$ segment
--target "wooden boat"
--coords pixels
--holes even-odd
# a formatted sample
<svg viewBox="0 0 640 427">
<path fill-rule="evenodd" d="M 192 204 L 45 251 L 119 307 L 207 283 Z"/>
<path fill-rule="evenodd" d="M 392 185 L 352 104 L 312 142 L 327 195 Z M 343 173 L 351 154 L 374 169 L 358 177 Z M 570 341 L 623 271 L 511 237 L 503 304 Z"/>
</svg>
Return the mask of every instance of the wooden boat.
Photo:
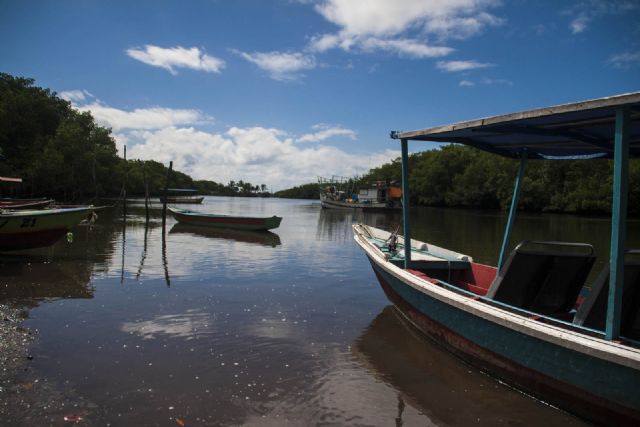
<svg viewBox="0 0 640 427">
<path fill-rule="evenodd" d="M 42 198 L 38 199 L 20 199 L 4 198 L 0 198 L 0 209 L 37 209 L 46 207 L 52 204 L 54 200 Z"/>
<path fill-rule="evenodd" d="M 62 209 L 29 210 L 13 211 L 1 211 L 0 216 L 0 251 L 21 250 L 50 246 L 62 237 L 83 220 L 88 218 L 93 211 L 92 207 L 85 207 Z"/>
<path fill-rule="evenodd" d="M 426 335 L 443 344 L 456 355 L 529 394 L 598 424 L 640 426 L 640 286 L 640 262 L 633 259 L 640 251 L 624 251 L 629 158 L 640 158 L 640 93 L 629 94 L 511 114 L 411 132 L 392 133 L 392 138 L 401 140 L 403 168 L 403 235 L 399 236 L 361 224 L 353 225 L 354 237 L 367 256 L 386 295 L 402 315 Z M 521 159 L 511 207 L 497 268 L 477 263 L 469 256 L 410 239 L 408 171 L 408 140 L 464 143 L 499 155 Z M 526 159 L 587 159 L 613 157 L 614 171 L 611 253 L 609 264 L 589 287 L 584 285 L 595 259 L 590 245 L 558 242 L 522 242 L 507 255 Z"/>
<path fill-rule="evenodd" d="M 267 230 L 277 228 L 280 224 L 282 218 L 277 216 L 267 217 L 253 217 L 209 214 L 173 207 L 168 208 L 176 220 L 181 223 L 202 226 L 224 228 L 246 230 Z"/>
<path fill-rule="evenodd" d="M 318 181 L 320 185 L 320 197 L 321 207 L 329 209 L 352 210 L 360 210 L 364 212 L 401 211 L 401 189 L 397 184 L 388 182 L 377 182 L 371 185 L 359 189 L 358 193 L 354 193 L 349 187 L 353 180 L 333 177 L 330 179 L 319 177 Z"/>
<path fill-rule="evenodd" d="M 164 195 L 159 198 L 160 202 L 165 202 L 165 197 L 167 203 L 176 204 L 200 204 L 204 201 L 204 196 L 197 196 L 197 190 L 193 189 L 168 189 L 166 197 Z"/>
<path fill-rule="evenodd" d="M 176 204 L 200 204 L 204 201 L 204 196 L 166 196 L 167 203 Z M 164 202 L 165 198 L 162 196 L 159 197 L 160 202 Z"/>
</svg>

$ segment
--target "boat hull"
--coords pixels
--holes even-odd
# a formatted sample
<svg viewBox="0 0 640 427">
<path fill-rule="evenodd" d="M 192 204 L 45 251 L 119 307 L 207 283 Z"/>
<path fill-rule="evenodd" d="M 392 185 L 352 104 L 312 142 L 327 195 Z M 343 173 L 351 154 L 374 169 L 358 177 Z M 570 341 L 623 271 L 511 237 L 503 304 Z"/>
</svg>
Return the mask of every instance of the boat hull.
<svg viewBox="0 0 640 427">
<path fill-rule="evenodd" d="M 321 207 L 328 209 L 353 210 L 360 210 L 364 212 L 397 212 L 401 211 L 401 207 L 391 207 L 387 206 L 383 203 L 369 203 L 347 202 L 343 202 L 326 199 L 321 198 Z"/>
<path fill-rule="evenodd" d="M 178 222 L 185 224 L 200 226 L 242 230 L 267 230 L 277 228 L 280 224 L 282 218 L 277 216 L 267 217 L 254 217 L 232 216 L 204 214 L 199 214 L 190 211 L 174 209 L 170 209 L 171 213 Z"/>
<path fill-rule="evenodd" d="M 640 425 L 640 396 L 637 392 L 637 387 L 640 382 L 640 370 L 614 363 L 537 338 L 506 325 L 499 324 L 455 307 L 416 289 L 399 279 L 369 257 L 375 273 L 387 297 L 411 323 L 428 336 L 445 346 L 458 356 L 476 366 L 539 398 L 585 418 L 607 425 Z"/>
<path fill-rule="evenodd" d="M 204 201 L 204 196 L 196 197 L 182 197 L 168 196 L 167 199 L 167 203 L 176 204 L 200 204 Z M 164 202 L 164 197 L 160 196 L 162 197 L 159 198 L 160 202 Z"/>
<path fill-rule="evenodd" d="M 19 211 L 0 214 L 0 251 L 22 250 L 50 246 L 62 237 L 91 213 L 92 208 L 83 207 L 81 208 L 58 209 L 31 211 Z"/>
</svg>

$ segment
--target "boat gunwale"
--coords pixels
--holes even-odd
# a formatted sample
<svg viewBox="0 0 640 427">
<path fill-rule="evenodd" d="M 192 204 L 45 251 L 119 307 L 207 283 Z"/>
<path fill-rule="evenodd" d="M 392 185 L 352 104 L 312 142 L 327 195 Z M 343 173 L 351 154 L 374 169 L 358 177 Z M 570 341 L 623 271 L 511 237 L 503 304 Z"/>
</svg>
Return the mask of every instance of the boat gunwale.
<svg viewBox="0 0 640 427">
<path fill-rule="evenodd" d="M 541 323 L 537 321 L 489 304 L 485 301 L 473 299 L 440 286 L 435 283 L 417 276 L 388 261 L 378 247 L 369 241 L 359 229 L 367 226 L 360 223 L 353 226 L 355 242 L 364 250 L 368 257 L 389 274 L 420 292 L 447 304 L 488 321 L 538 339 L 575 351 L 627 367 L 640 370 L 640 349 L 573 331 L 553 325 Z"/>
<path fill-rule="evenodd" d="M 62 208 L 47 209 L 37 210 L 10 210 L 6 209 L 0 212 L 0 218 L 14 218 L 24 216 L 45 216 L 68 213 L 78 213 L 81 211 L 86 211 L 95 210 L 92 206 L 90 207 Z"/>
</svg>

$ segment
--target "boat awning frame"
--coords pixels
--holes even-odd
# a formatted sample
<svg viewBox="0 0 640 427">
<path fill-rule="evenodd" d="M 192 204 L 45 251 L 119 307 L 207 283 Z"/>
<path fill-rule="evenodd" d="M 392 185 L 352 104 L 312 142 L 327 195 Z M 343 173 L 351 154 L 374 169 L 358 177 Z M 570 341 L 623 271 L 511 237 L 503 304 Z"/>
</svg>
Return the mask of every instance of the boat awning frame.
<svg viewBox="0 0 640 427">
<path fill-rule="evenodd" d="M 391 138 L 398 139 L 459 143 L 506 157 L 520 159 L 525 152 L 529 159 L 561 160 L 566 159 L 613 158 L 616 112 L 621 109 L 628 109 L 630 118 L 629 129 L 629 158 L 640 158 L 640 92 L 636 92 L 592 100 L 555 106 L 467 121 L 408 132 L 398 131 L 391 132 Z"/>
</svg>

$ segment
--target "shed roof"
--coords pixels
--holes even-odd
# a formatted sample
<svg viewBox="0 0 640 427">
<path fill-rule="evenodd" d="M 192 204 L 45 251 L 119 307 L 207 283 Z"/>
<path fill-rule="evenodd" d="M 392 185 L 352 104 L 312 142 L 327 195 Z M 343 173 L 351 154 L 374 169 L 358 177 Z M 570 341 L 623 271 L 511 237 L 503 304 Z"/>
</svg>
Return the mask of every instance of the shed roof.
<svg viewBox="0 0 640 427">
<path fill-rule="evenodd" d="M 554 106 L 480 119 L 461 122 L 454 124 L 407 132 L 395 131 L 391 133 L 391 138 L 398 139 L 461 143 L 508 157 L 520 158 L 526 148 L 527 158 L 562 159 L 601 158 L 612 158 L 615 134 L 616 112 L 624 107 L 630 110 L 629 142 L 631 159 L 640 157 L 640 92 L 636 92 L 591 100 Z"/>
</svg>

